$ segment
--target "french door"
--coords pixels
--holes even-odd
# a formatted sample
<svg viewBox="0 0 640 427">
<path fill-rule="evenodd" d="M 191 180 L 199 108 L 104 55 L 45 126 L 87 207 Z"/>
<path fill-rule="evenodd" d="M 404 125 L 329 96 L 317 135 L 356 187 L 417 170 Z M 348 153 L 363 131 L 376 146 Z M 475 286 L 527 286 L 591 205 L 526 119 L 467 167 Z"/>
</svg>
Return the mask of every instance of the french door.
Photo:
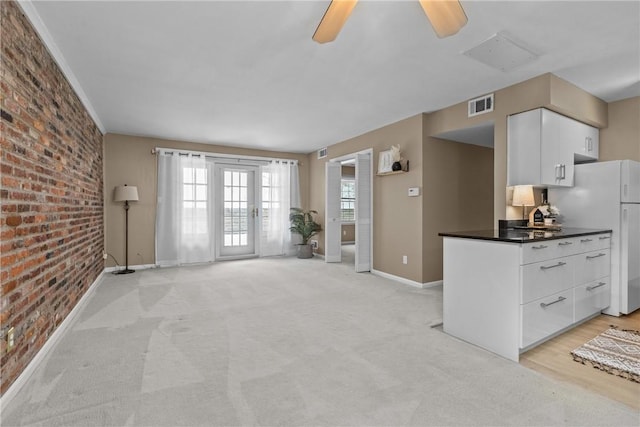
<svg viewBox="0 0 640 427">
<path fill-rule="evenodd" d="M 258 224 L 257 195 L 255 190 L 258 186 L 258 167 L 249 165 L 238 165 L 216 164 L 217 198 L 217 247 L 217 258 L 244 258 L 258 255 L 256 251 L 258 246 L 256 242 L 258 235 L 257 230 Z"/>
</svg>

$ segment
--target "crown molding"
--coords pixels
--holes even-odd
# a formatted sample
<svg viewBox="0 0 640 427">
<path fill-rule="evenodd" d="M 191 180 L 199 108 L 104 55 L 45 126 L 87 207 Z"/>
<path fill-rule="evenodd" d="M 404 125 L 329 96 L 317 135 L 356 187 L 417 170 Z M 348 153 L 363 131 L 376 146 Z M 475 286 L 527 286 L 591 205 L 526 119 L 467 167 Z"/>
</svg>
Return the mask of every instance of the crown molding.
<svg viewBox="0 0 640 427">
<path fill-rule="evenodd" d="M 40 37 L 42 41 L 58 65 L 72 87 L 85 108 L 92 118 L 103 135 L 107 132 L 80 83 L 71 69 L 40 16 L 31 0 L 18 0 L 17 2 Z"/>
</svg>

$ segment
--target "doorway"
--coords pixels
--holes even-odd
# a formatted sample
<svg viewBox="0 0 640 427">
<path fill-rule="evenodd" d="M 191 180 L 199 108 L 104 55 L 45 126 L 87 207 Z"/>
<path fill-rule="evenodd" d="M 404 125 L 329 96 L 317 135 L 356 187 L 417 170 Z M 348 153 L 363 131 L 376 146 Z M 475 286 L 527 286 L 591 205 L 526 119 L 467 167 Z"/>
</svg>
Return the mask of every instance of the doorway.
<svg viewBox="0 0 640 427">
<path fill-rule="evenodd" d="M 215 168 L 217 187 L 217 206 L 218 211 L 216 228 L 218 236 L 217 243 L 217 258 L 222 259 L 258 257 L 257 248 L 258 205 L 256 192 L 258 176 L 258 167 L 250 165 L 238 165 L 216 164 Z"/>
<path fill-rule="evenodd" d="M 356 272 L 372 271 L 372 240 L 373 232 L 372 228 L 373 206 L 372 194 L 373 182 L 372 168 L 373 149 L 363 151 L 333 159 L 326 163 L 325 226 L 325 262 L 342 263 L 342 228 L 344 211 L 351 207 L 350 203 L 344 210 L 344 203 L 349 203 L 342 198 L 342 163 L 347 162 L 355 165 L 355 197 L 353 201 L 353 223 L 355 227 L 354 262 Z"/>
</svg>

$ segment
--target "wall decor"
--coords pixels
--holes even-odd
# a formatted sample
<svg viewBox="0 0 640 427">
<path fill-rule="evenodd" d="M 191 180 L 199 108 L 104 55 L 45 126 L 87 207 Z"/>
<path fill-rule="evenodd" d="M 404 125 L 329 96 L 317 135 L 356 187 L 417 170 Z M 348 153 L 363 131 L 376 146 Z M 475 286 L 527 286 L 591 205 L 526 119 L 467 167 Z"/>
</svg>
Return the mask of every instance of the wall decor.
<svg viewBox="0 0 640 427">
<path fill-rule="evenodd" d="M 392 171 L 393 159 L 393 154 L 391 150 L 381 151 L 379 154 L 378 172 L 379 174 L 383 173 L 387 173 Z"/>
</svg>

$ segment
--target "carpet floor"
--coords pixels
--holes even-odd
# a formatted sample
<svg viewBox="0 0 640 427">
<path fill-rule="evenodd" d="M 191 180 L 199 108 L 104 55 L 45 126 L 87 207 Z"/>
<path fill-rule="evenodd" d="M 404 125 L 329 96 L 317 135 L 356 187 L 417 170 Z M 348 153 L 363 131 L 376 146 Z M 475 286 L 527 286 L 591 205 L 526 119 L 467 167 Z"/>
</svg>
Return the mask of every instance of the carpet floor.
<svg viewBox="0 0 640 427">
<path fill-rule="evenodd" d="M 638 426 L 640 414 L 629 407 L 577 387 L 555 381 L 508 360 L 448 336 L 430 325 L 442 318 L 442 288 L 417 289 L 366 273 L 355 274 L 351 265 L 328 265 L 318 259 L 267 258 L 211 264 L 204 266 L 144 270 L 125 276 L 106 275 L 74 322 L 24 386 L 2 410 L 2 425 L 64 426 L 339 425 L 367 426 L 380 425 L 582 425 Z"/>
</svg>

